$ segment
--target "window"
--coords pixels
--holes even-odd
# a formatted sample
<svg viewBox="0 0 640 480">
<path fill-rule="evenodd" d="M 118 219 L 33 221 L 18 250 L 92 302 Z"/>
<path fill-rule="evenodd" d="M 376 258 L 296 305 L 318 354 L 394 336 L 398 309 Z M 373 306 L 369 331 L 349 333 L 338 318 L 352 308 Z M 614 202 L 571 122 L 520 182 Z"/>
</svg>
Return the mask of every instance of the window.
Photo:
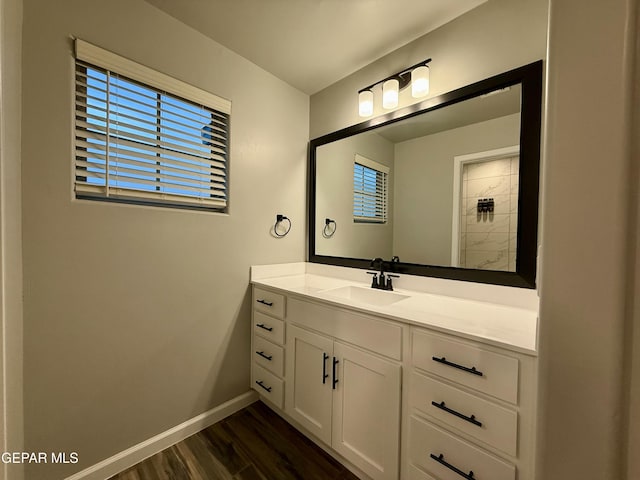
<svg viewBox="0 0 640 480">
<path fill-rule="evenodd" d="M 389 168 L 381 164 L 356 154 L 354 164 L 354 205 L 353 210 L 354 222 L 371 223 L 385 223 L 387 219 L 387 180 Z"/>
<path fill-rule="evenodd" d="M 230 102 L 77 39 L 76 45 L 75 94 L 75 193 L 77 198 L 93 199 L 225 211 L 228 198 L 228 149 Z"/>
</svg>

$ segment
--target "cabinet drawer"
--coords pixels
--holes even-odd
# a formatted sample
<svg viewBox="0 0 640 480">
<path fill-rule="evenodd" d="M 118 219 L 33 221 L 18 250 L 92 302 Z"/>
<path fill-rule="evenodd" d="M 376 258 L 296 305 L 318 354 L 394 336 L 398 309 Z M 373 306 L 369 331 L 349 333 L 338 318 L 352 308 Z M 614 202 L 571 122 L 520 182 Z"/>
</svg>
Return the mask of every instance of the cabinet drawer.
<svg viewBox="0 0 640 480">
<path fill-rule="evenodd" d="M 468 476 L 473 471 L 473 477 L 478 479 L 503 480 L 516 480 L 516 467 L 474 446 L 427 422 L 412 416 L 410 420 L 409 443 L 409 454 L 410 462 L 440 480 L 460 480 L 463 474 Z"/>
<path fill-rule="evenodd" d="M 407 480 L 436 480 L 431 476 L 427 474 L 412 464 L 410 464 L 407 469 Z"/>
<path fill-rule="evenodd" d="M 417 330 L 413 330 L 412 341 L 412 359 L 414 366 L 461 384 L 515 404 L 518 402 L 518 359 L 486 350 L 479 347 L 438 336 Z"/>
<path fill-rule="evenodd" d="M 253 351 L 253 361 L 280 377 L 282 377 L 284 373 L 284 351 L 283 347 L 274 344 L 258 336 L 254 336 Z"/>
<path fill-rule="evenodd" d="M 334 308 L 328 307 L 291 298 L 288 305 L 288 321 L 323 333 L 397 360 L 402 360 L 402 326 L 371 317 Z"/>
<path fill-rule="evenodd" d="M 255 363 L 252 364 L 253 376 L 253 382 L 252 386 L 261 396 L 270 401 L 276 406 L 281 409 L 283 408 L 283 403 L 284 381 Z"/>
<path fill-rule="evenodd" d="M 253 315 L 253 325 L 254 333 L 273 342 L 281 345 L 284 344 L 284 323 L 282 320 L 278 320 L 269 316 L 254 310 Z"/>
<path fill-rule="evenodd" d="M 517 412 L 500 406 L 418 373 L 414 372 L 411 374 L 409 401 L 410 406 L 459 430 L 512 456 L 517 456 Z"/>
<path fill-rule="evenodd" d="M 266 313 L 276 318 L 283 319 L 285 310 L 285 297 L 282 295 L 256 287 L 253 288 L 253 303 L 254 309 L 260 312 Z"/>
</svg>

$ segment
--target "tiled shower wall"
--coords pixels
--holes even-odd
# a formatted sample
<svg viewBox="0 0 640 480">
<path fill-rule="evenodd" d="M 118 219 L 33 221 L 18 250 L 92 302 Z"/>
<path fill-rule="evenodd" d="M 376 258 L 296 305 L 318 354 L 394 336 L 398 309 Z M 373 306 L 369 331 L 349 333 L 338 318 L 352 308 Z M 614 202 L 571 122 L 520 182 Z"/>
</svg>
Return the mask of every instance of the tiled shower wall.
<svg viewBox="0 0 640 480">
<path fill-rule="evenodd" d="M 516 261 L 516 245 L 519 163 L 519 156 L 502 159 L 465 164 L 462 173 L 462 191 L 459 263 L 461 267 L 492 270 L 515 271 Z M 477 204 L 479 199 L 493 198 L 495 205 L 493 212 L 478 212 Z"/>
</svg>

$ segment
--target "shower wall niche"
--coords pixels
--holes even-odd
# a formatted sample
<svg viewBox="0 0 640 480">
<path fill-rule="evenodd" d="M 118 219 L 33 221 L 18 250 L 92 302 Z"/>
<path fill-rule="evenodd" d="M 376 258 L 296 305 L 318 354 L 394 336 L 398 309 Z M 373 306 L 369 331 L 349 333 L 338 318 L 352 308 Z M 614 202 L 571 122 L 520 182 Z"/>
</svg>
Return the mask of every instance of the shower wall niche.
<svg viewBox="0 0 640 480">
<path fill-rule="evenodd" d="M 516 267 L 519 164 L 519 156 L 515 154 L 502 158 L 487 160 L 468 161 L 462 164 L 459 228 L 459 244 L 458 265 L 463 268 L 509 271 L 515 271 Z"/>
</svg>

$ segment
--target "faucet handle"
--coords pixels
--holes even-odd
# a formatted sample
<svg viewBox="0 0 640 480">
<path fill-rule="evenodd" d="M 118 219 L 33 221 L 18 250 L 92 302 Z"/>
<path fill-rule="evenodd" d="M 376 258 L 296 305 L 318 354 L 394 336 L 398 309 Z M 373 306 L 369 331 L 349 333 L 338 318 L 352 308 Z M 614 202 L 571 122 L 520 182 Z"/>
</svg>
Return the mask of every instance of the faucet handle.
<svg viewBox="0 0 640 480">
<path fill-rule="evenodd" d="M 368 274 L 372 275 L 372 281 L 371 288 L 375 288 L 375 289 L 379 288 L 378 281 L 377 272 L 365 272 Z"/>
<path fill-rule="evenodd" d="M 399 277 L 401 276 L 389 273 L 387 275 L 387 281 L 385 286 L 385 290 L 393 291 L 392 277 L 393 278 L 401 278 Z"/>
</svg>

